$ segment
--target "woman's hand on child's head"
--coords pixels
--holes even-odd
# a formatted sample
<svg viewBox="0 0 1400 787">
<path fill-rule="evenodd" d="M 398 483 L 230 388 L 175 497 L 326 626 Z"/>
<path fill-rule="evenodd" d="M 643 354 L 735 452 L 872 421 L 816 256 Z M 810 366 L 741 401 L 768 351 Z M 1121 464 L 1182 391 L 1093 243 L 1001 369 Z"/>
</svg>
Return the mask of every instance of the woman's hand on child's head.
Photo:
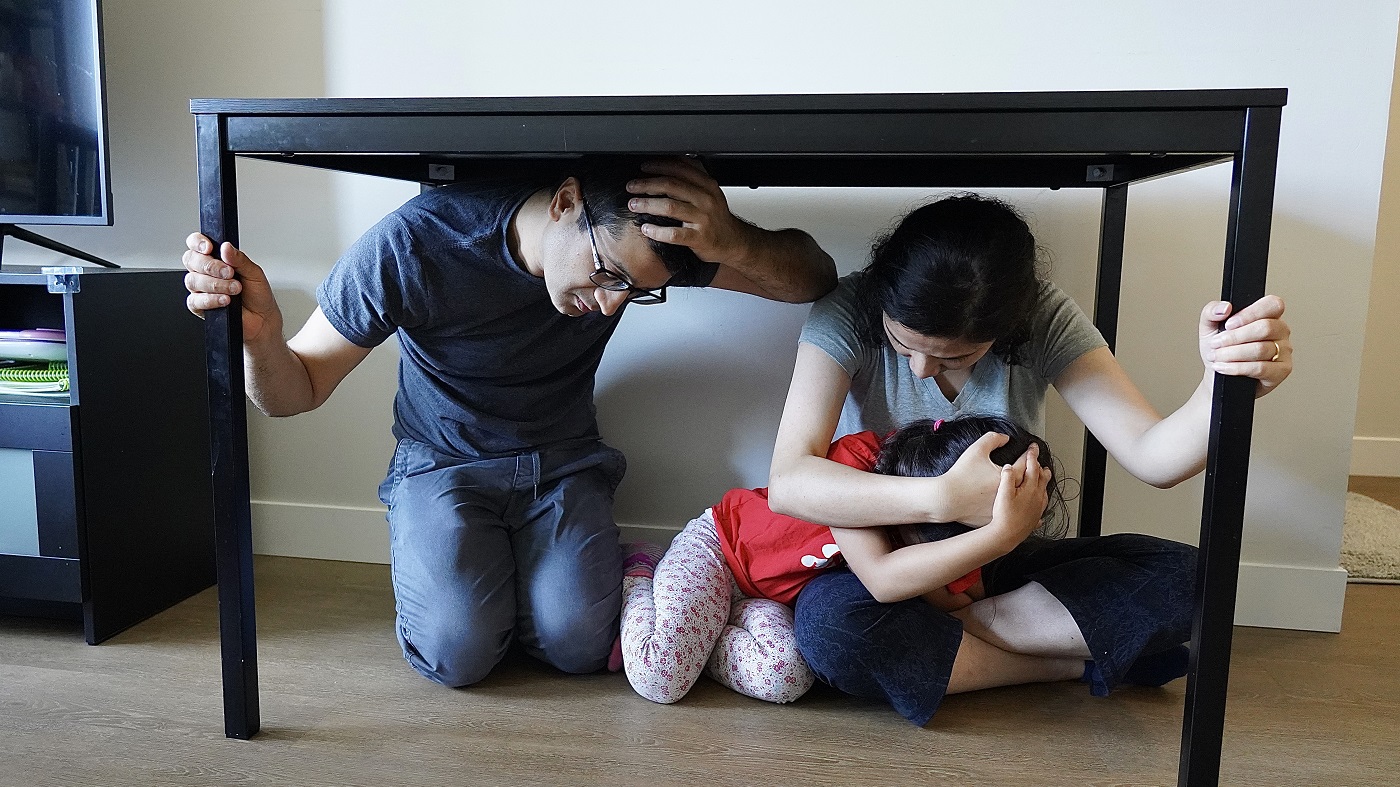
<svg viewBox="0 0 1400 787">
<path fill-rule="evenodd" d="M 1231 316 L 1232 304 L 1221 301 L 1210 302 L 1202 311 L 1199 328 L 1199 340 L 1201 357 L 1207 368 L 1219 374 L 1250 377 L 1258 381 L 1256 396 L 1263 396 L 1275 388 L 1291 373 L 1293 350 L 1290 340 L 1291 330 L 1283 318 L 1284 302 L 1275 295 L 1267 295 Z"/>
<path fill-rule="evenodd" d="M 990 460 L 990 453 L 1006 444 L 1010 439 L 1007 435 L 989 432 L 969 446 L 949 470 L 940 477 L 943 491 L 950 501 L 950 514 L 944 521 L 955 521 L 973 527 L 980 527 L 991 521 L 1000 478 L 998 466 Z"/>
<path fill-rule="evenodd" d="M 1048 489 L 1050 470 L 1042 467 L 1028 451 L 1011 464 L 1001 468 L 993 509 L 992 520 L 987 526 L 997 528 L 1005 538 L 1008 550 L 1023 541 L 1038 528 L 1049 500 Z"/>
</svg>

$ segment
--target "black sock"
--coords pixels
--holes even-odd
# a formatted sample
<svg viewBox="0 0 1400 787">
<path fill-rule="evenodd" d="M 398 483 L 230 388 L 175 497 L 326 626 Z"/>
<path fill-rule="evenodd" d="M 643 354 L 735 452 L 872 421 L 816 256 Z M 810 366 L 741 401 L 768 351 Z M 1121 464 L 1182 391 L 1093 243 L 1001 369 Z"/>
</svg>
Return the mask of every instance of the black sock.
<svg viewBox="0 0 1400 787">
<path fill-rule="evenodd" d="M 1090 684 L 1090 692 L 1092 696 L 1101 697 L 1105 697 L 1109 695 L 1110 690 L 1101 671 L 1095 661 L 1091 660 L 1085 660 L 1085 672 L 1081 678 L 1081 682 Z"/>
<path fill-rule="evenodd" d="M 1163 651 L 1142 656 L 1125 673 L 1121 682 L 1132 685 L 1158 687 L 1185 675 L 1188 670 L 1190 651 L 1187 645 L 1179 645 Z"/>
<path fill-rule="evenodd" d="M 1159 687 L 1186 674 L 1188 670 L 1190 650 L 1187 645 L 1178 645 L 1163 651 L 1142 656 L 1130 667 L 1119 682 L 1121 684 L 1150 687 Z M 1096 662 L 1086 659 L 1084 673 L 1080 681 L 1089 684 L 1091 696 L 1106 697 L 1110 692 L 1110 688 Z"/>
</svg>

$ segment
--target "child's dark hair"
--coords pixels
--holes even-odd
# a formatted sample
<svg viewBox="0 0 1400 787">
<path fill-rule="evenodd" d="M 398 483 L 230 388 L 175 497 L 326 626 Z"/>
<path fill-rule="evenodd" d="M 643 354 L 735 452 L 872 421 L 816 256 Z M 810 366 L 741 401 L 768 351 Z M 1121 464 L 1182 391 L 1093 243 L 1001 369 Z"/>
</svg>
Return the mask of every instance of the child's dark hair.
<svg viewBox="0 0 1400 787">
<path fill-rule="evenodd" d="M 555 185 L 555 189 L 568 176 L 576 177 L 580 184 L 584 201 L 596 231 L 604 228 L 611 237 L 620 237 L 628 227 L 649 224 L 660 226 L 680 226 L 683 222 L 670 217 L 632 212 L 628 207 L 628 200 L 634 196 L 626 190 L 626 183 L 632 179 L 650 177 L 639 168 L 649 157 L 606 155 L 585 157 L 575 165 L 567 168 Z M 695 281 L 704 264 L 689 247 L 647 238 L 648 245 L 661 260 L 676 283 Z"/>
<path fill-rule="evenodd" d="M 887 475 L 922 477 L 938 476 L 946 473 L 969 447 L 986 433 L 993 432 L 1009 435 L 1010 441 L 990 453 L 991 461 L 999 465 L 1014 463 L 1033 443 L 1039 447 L 1039 463 L 1052 471 L 1049 486 L 1049 502 L 1037 533 L 1048 538 L 1063 538 L 1068 528 L 1068 515 L 1051 451 L 1045 441 L 1004 417 L 985 415 L 971 415 L 939 421 L 924 419 L 905 426 L 883 440 L 874 472 Z"/>
<path fill-rule="evenodd" d="M 857 330 L 862 342 L 873 349 L 886 343 L 882 315 L 923 336 L 994 343 L 990 351 L 1012 364 L 1018 363 L 1018 349 L 1030 336 L 1029 318 L 1042 287 L 1037 270 L 1038 246 L 1025 220 L 1010 205 L 998 199 L 974 194 L 959 194 L 919 207 L 903 218 L 894 230 L 876 241 L 856 293 Z"/>
</svg>

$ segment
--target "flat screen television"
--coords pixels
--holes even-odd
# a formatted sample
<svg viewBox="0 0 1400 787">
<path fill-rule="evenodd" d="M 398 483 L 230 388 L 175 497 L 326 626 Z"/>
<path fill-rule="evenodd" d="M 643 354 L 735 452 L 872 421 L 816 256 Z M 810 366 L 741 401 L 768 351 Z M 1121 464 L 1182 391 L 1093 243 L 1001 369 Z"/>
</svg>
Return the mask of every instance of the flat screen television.
<svg viewBox="0 0 1400 787">
<path fill-rule="evenodd" d="M 108 158 L 100 0 L 0 0 L 0 225 L 29 224 L 111 225 L 112 221 Z"/>
</svg>

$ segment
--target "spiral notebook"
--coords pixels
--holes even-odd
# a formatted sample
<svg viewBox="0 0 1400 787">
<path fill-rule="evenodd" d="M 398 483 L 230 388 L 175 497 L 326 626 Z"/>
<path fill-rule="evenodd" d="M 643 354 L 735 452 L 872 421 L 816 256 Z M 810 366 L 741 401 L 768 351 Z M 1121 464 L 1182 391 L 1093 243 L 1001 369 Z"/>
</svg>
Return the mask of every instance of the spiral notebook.
<svg viewBox="0 0 1400 787">
<path fill-rule="evenodd" d="M 69 390 L 69 373 L 67 361 L 28 362 L 30 361 L 0 361 L 0 394 L 43 395 L 63 395 Z"/>
</svg>

